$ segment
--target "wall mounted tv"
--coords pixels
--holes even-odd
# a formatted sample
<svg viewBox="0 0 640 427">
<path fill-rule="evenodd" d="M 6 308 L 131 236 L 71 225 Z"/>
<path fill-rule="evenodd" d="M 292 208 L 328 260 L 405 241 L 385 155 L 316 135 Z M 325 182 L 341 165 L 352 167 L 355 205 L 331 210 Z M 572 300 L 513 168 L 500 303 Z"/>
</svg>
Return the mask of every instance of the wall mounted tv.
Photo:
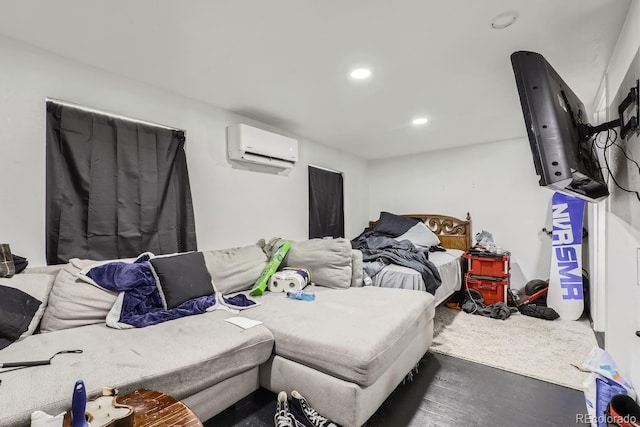
<svg viewBox="0 0 640 427">
<path fill-rule="evenodd" d="M 605 199 L 609 194 L 592 140 L 593 135 L 601 130 L 606 130 L 618 125 L 617 121 L 606 124 L 602 129 L 590 126 L 585 106 L 542 55 L 533 52 L 519 51 L 510 55 L 527 131 L 535 168 L 539 178 L 539 185 L 593 202 Z"/>
</svg>

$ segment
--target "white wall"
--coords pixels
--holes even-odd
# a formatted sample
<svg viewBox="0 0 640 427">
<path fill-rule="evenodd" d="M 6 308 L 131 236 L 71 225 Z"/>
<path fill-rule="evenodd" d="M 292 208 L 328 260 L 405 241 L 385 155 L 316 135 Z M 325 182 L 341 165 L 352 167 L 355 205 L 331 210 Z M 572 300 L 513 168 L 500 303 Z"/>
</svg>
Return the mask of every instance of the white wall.
<svg viewBox="0 0 640 427">
<path fill-rule="evenodd" d="M 4 37 L 0 37 L 0 174 L 2 181 L 0 188 L 0 241 L 9 243 L 13 252 L 28 257 L 31 266 L 43 265 L 45 261 L 45 97 L 51 97 L 126 116 L 185 129 L 187 137 L 186 148 L 194 207 L 199 249 L 211 249 L 253 244 L 260 238 L 279 236 L 291 239 L 303 239 L 308 237 L 308 195 L 307 163 L 315 164 L 344 172 L 345 192 L 345 230 L 348 237 L 358 234 L 368 221 L 368 205 L 367 162 L 344 152 L 306 140 L 299 142 L 300 161 L 293 171 L 287 176 L 232 169 L 226 159 L 226 125 L 242 122 L 269 129 L 269 127 L 218 108 L 80 64 Z"/>
<path fill-rule="evenodd" d="M 630 378 L 636 391 L 640 390 L 640 338 L 635 336 L 635 331 L 640 329 L 640 288 L 638 284 L 638 248 L 640 248 L 640 203 L 634 197 L 612 188 L 612 194 L 608 203 L 610 210 L 608 214 L 606 230 L 607 249 L 606 264 L 606 307 L 605 348 L 611 354 L 626 378 Z M 621 96 L 625 95 L 629 88 L 629 77 L 640 77 L 640 68 L 637 62 L 633 63 L 640 47 L 640 0 L 633 0 L 624 27 L 608 68 L 606 78 L 607 95 L 610 106 L 610 119 L 618 118 L 617 105 Z M 640 191 L 640 172 L 631 164 L 620 160 L 613 149 L 614 174 L 620 179 L 621 184 Z M 640 140 L 637 136 L 627 140 L 626 144 L 632 157 L 640 160 Z"/>
<path fill-rule="evenodd" d="M 544 227 L 550 228 L 550 204 L 552 192 L 538 186 L 528 141 L 523 139 L 504 141 L 371 162 L 370 173 L 371 180 L 369 217 L 377 220 L 380 211 L 387 210 L 396 213 L 438 213 L 463 218 L 470 211 L 474 234 L 482 230 L 490 231 L 498 245 L 512 252 L 512 260 L 518 263 L 526 279 L 548 279 L 551 254 L 551 240 L 540 230 Z M 514 288 L 525 284 L 513 283 Z"/>
</svg>

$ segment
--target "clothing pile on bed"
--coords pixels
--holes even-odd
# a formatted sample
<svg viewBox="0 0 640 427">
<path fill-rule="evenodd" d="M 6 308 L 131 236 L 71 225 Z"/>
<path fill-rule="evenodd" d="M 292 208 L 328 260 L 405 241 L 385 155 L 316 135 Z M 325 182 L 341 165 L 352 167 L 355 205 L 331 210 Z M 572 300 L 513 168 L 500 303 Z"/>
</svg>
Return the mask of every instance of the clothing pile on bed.
<svg viewBox="0 0 640 427">
<path fill-rule="evenodd" d="M 380 218 L 372 229 L 365 229 L 359 236 L 352 240 L 352 247 L 361 251 L 363 256 L 365 274 L 372 278 L 390 263 L 414 269 L 420 273 L 424 281 L 427 292 L 434 294 L 442 282 L 441 278 L 436 266 L 429 259 L 429 251 L 444 250 L 439 247 L 440 243 L 438 238 L 420 219 L 400 216 L 387 212 L 381 212 Z"/>
</svg>

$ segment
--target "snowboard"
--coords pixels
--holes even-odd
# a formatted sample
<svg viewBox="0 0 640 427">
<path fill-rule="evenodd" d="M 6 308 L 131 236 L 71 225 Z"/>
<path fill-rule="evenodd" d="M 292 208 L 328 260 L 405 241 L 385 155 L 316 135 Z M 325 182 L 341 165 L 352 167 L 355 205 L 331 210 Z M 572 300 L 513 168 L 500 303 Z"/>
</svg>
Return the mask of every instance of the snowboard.
<svg viewBox="0 0 640 427">
<path fill-rule="evenodd" d="M 555 310 L 563 320 L 576 320 L 580 318 L 584 310 L 584 298 L 582 276 L 582 236 L 585 201 L 563 193 L 555 192 L 552 198 L 552 256 L 547 301 L 547 305 Z"/>
</svg>

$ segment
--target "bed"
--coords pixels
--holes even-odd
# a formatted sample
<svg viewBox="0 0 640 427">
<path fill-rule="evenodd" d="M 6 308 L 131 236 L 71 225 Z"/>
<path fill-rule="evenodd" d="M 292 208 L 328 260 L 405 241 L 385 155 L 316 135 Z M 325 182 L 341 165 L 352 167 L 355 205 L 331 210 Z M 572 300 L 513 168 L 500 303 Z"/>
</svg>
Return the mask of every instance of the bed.
<svg viewBox="0 0 640 427">
<path fill-rule="evenodd" d="M 399 216 L 407 218 L 417 218 L 430 230 L 435 234 L 440 242 L 440 247 L 445 248 L 443 252 L 435 251 L 429 253 L 429 261 L 435 264 L 442 281 L 441 285 L 437 288 L 434 294 L 436 306 L 445 301 L 456 291 L 461 289 L 463 277 L 464 260 L 460 255 L 472 246 L 471 219 L 468 212 L 465 220 L 450 216 L 435 214 L 404 214 Z M 372 279 L 372 285 L 376 286 L 420 290 L 426 291 L 425 282 L 421 273 L 414 269 L 396 264 L 390 264 L 381 269 Z M 369 221 L 369 230 L 375 229 L 378 221 Z"/>
</svg>

